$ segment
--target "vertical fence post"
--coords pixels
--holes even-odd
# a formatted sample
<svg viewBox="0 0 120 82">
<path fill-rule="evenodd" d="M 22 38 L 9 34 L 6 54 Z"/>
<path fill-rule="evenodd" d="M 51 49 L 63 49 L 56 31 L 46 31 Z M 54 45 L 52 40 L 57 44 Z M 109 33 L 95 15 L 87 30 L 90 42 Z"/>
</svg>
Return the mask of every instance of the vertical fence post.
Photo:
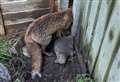
<svg viewBox="0 0 120 82">
<path fill-rule="evenodd" d="M 51 13 L 56 11 L 56 9 L 55 0 L 49 0 L 50 11 Z"/>
<path fill-rule="evenodd" d="M 3 18 L 1 6 L 1 1 L 0 4 L 0 36 L 5 35 L 5 28 L 3 27 L 5 27 Z"/>
<path fill-rule="evenodd" d="M 71 29 L 71 35 L 75 38 L 73 40 L 74 44 L 74 48 L 76 52 L 76 54 L 80 64 L 83 66 L 81 66 L 82 68 L 81 69 L 83 70 L 80 70 L 84 73 L 88 71 L 87 70 L 85 64 L 84 58 L 81 54 L 80 49 L 80 33 L 81 29 L 82 17 L 83 11 L 85 4 L 85 2 L 88 0 L 73 0 L 73 6 L 72 10 L 73 16 L 73 23 Z"/>
<path fill-rule="evenodd" d="M 58 11 L 64 11 L 68 9 L 69 4 L 69 0 L 58 0 Z"/>
</svg>

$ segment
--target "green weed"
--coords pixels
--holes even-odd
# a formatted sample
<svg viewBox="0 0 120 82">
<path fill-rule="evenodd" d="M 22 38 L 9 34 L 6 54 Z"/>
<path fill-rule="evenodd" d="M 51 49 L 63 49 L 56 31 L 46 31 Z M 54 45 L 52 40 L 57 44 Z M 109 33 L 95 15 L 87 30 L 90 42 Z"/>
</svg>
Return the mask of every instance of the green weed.
<svg viewBox="0 0 120 82">
<path fill-rule="evenodd" d="M 9 45 L 7 44 L 9 44 L 9 40 L 5 38 L 0 37 L 0 61 L 8 59 L 9 59 L 13 56 L 9 53 L 8 49 Z"/>
<path fill-rule="evenodd" d="M 89 74 L 78 74 L 76 77 L 76 82 L 94 82 L 93 79 L 91 79 Z"/>
</svg>

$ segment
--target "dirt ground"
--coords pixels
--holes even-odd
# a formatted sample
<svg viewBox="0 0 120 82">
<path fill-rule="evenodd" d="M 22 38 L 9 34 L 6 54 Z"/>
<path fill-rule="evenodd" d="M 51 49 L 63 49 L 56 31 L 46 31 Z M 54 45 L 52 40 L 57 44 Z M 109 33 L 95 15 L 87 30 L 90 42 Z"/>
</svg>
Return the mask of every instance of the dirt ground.
<svg viewBox="0 0 120 82">
<path fill-rule="evenodd" d="M 54 62 L 56 58 L 55 54 L 53 54 L 53 55 L 49 57 L 50 56 L 43 55 L 43 68 L 41 74 L 42 72 L 42 78 L 40 78 L 36 77 L 35 80 L 32 80 L 31 77 L 31 73 L 30 75 L 31 69 L 31 63 L 30 58 L 25 57 L 22 53 L 21 51 L 18 55 L 14 54 L 13 53 L 13 57 L 9 59 L 4 61 L 0 61 L 1 62 L 7 67 L 10 72 L 11 78 L 12 76 L 12 81 L 10 82 L 77 82 L 76 80 L 76 76 L 79 74 L 85 74 L 86 72 L 86 68 L 82 67 L 86 64 L 82 62 L 83 63 L 79 62 L 84 59 L 80 59 L 76 54 L 73 58 L 73 60 L 69 60 L 69 58 L 65 65 L 55 64 Z M 49 47 L 47 48 L 52 50 L 48 50 L 51 51 L 53 50 L 51 49 L 53 48 Z M 19 81 L 16 80 L 21 80 Z"/>
<path fill-rule="evenodd" d="M 39 80 L 42 82 L 59 82 L 57 81 L 62 82 L 66 82 L 68 80 L 73 82 L 77 82 L 75 80 L 76 75 L 78 74 L 82 74 L 81 67 L 81 66 L 78 62 L 77 56 L 74 57 L 73 61 L 69 61 L 64 65 L 55 64 L 54 62 L 55 58 L 55 56 L 49 57 L 45 56 L 45 60 L 43 68 L 43 73 L 42 71 L 43 76 L 44 77 Z M 75 81 L 72 81 L 73 80 Z"/>
<path fill-rule="evenodd" d="M 73 60 L 71 61 L 67 61 L 67 63 L 65 65 L 55 64 L 54 61 L 56 57 L 55 56 L 54 54 L 53 56 L 49 57 L 48 56 L 44 56 L 44 60 L 42 72 L 41 71 L 42 75 L 42 78 L 37 78 L 34 80 L 31 79 L 31 75 L 30 74 L 31 68 L 30 59 L 26 58 L 27 59 L 23 61 L 27 61 L 26 60 L 28 61 L 26 64 L 22 65 L 23 63 L 19 58 L 15 58 L 11 59 L 11 63 L 15 70 L 14 69 L 13 71 L 11 67 L 11 73 L 14 71 L 17 71 L 21 69 L 17 67 L 19 67 L 22 66 L 21 71 L 22 71 L 21 74 L 23 75 L 18 76 L 19 74 L 18 75 L 12 74 L 13 79 L 19 78 L 22 82 L 66 82 L 68 81 L 73 82 L 77 82 L 74 80 L 76 80 L 75 78 L 77 74 L 83 74 L 86 72 L 82 71 L 82 67 L 80 66 L 83 66 L 79 64 L 77 56 L 74 56 Z"/>
</svg>

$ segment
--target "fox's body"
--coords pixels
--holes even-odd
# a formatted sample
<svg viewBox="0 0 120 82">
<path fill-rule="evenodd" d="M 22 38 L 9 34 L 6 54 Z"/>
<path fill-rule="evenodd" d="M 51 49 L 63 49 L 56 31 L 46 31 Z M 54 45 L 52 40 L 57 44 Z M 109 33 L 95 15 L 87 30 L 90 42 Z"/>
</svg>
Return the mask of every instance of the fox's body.
<svg viewBox="0 0 120 82">
<path fill-rule="evenodd" d="M 66 10 L 68 11 L 62 12 L 58 12 L 52 13 L 45 15 L 42 16 L 37 19 L 30 24 L 26 32 L 25 37 L 25 41 L 28 53 L 31 55 L 32 59 L 32 66 L 33 76 L 37 75 L 36 74 L 40 76 L 39 71 L 41 71 L 42 63 L 42 49 L 43 51 L 50 42 L 52 37 L 52 34 L 56 32 L 61 31 L 68 29 L 68 28 L 70 25 L 72 21 L 72 13 L 71 9 Z"/>
</svg>

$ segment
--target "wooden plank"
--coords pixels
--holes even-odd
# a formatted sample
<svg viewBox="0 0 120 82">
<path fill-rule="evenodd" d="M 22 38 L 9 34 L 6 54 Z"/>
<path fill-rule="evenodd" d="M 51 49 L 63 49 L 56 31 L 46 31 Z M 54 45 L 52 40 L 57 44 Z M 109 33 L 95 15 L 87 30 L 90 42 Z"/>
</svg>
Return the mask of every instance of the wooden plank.
<svg viewBox="0 0 120 82">
<path fill-rule="evenodd" d="M 2 24 L 1 26 L 0 24 L 0 36 L 1 36 L 5 35 L 5 31 Z"/>
<path fill-rule="evenodd" d="M 28 25 L 36 18 L 44 14 L 46 14 L 48 11 L 43 12 L 44 10 L 41 11 L 42 13 L 39 12 L 38 13 L 36 12 L 36 14 L 33 12 L 33 13 L 29 13 L 29 14 L 27 14 L 29 18 L 27 18 L 27 16 L 22 16 L 23 18 L 20 17 L 20 18 L 16 18 L 17 16 L 20 16 L 28 12 L 24 12 L 24 13 L 16 14 L 15 16 L 14 15 L 12 15 L 13 18 L 10 18 L 11 20 L 7 20 L 7 17 L 5 21 L 6 33 L 7 35 L 14 35 L 14 34 L 19 34 L 19 33 L 22 33 L 25 32 L 26 29 L 27 29 Z M 33 15 L 37 15 L 37 16 L 33 16 Z M 25 19 L 24 17 L 26 17 Z M 15 20 L 13 20 L 14 18 Z M 30 17 L 30 16 L 32 16 Z M 36 17 L 34 18 L 34 17 Z M 40 13 L 40 14 L 39 14 Z M 11 15 L 10 15 L 11 16 Z M 33 18 L 32 17 L 33 17 Z"/>
<path fill-rule="evenodd" d="M 95 69 L 95 77 L 97 82 L 106 82 L 111 66 L 117 52 L 120 46 L 120 22 L 119 24 L 120 18 L 120 0 L 116 0 L 116 3 L 113 11 L 112 14 L 111 18 L 109 22 L 108 28 L 107 28 L 105 36 L 102 44 L 101 49 L 98 60 L 97 59 L 97 63 Z M 105 8 L 104 11 L 105 13 Z M 102 28 L 101 26 L 100 29 Z M 112 82 L 114 82 L 113 80 Z M 100 36 L 99 37 L 100 39 Z M 98 45 L 98 42 L 97 43 Z"/>
<path fill-rule="evenodd" d="M 16 34 L 14 35 L 21 33 L 21 32 L 25 32 L 28 26 L 34 19 L 32 18 L 22 18 L 24 19 L 19 19 L 14 21 L 8 20 L 5 21 L 6 33 L 6 35 L 13 35 Z"/>
<path fill-rule="evenodd" d="M 49 12 L 49 8 L 35 8 L 37 9 L 33 8 L 35 9 L 28 9 L 23 11 L 15 12 L 9 12 L 3 13 L 4 19 L 7 20 L 15 20 L 23 18 L 36 18 L 40 16 Z"/>
<path fill-rule="evenodd" d="M 5 35 L 5 32 L 3 19 L 1 9 L 0 10 L 0 36 Z"/>
<path fill-rule="evenodd" d="M 30 0 L 25 1 L 27 2 L 19 2 L 8 4 L 0 4 L 2 5 L 2 9 L 4 13 L 7 12 L 18 12 L 23 11 L 28 9 L 28 10 L 32 9 L 36 8 L 34 9 L 39 8 L 48 8 L 49 6 L 49 0 L 37 0 L 39 1 L 35 0 L 36 1 Z"/>
<path fill-rule="evenodd" d="M 24 20 L 20 19 L 19 20 L 14 22 L 15 21 L 7 23 L 9 25 L 6 25 L 6 35 L 12 35 L 16 34 L 14 35 L 21 33 L 21 32 L 25 32 L 28 26 L 33 20 L 34 19 L 29 18 L 27 19 L 22 19 Z"/>
<path fill-rule="evenodd" d="M 107 82 L 120 82 L 120 47 L 119 49 L 114 60 L 109 74 Z"/>
<path fill-rule="evenodd" d="M 81 0 L 74 0 L 73 3 L 73 10 L 72 8 L 73 14 L 73 22 L 72 26 L 71 31 L 72 36 L 74 36 L 74 41 L 75 45 L 74 43 L 75 47 L 75 50 L 78 51 L 80 47 L 80 42 L 79 44 L 80 40 L 80 37 L 81 39 L 80 34 L 80 29 L 82 28 L 81 25 L 82 21 L 82 17 L 83 11 L 85 7 L 85 2 L 87 1 Z"/>
<path fill-rule="evenodd" d="M 16 26 L 20 24 L 32 22 L 34 19 L 32 18 L 22 18 L 24 19 L 20 19 L 13 21 L 9 20 L 5 20 L 5 25 L 7 29 L 10 25 L 12 28 L 12 25 L 16 25 Z"/>
<path fill-rule="evenodd" d="M 84 31 L 84 35 L 85 34 L 87 27 L 89 17 L 91 10 L 91 5 L 93 0 L 87 0 L 85 6 L 85 8 L 83 12 L 82 25 Z"/>
<path fill-rule="evenodd" d="M 74 0 L 73 3 L 73 10 L 72 8 L 73 14 L 73 23 L 71 31 L 73 36 L 75 36 L 76 30 L 77 32 L 78 24 L 80 21 L 79 22 L 80 16 L 81 7 L 80 0 Z"/>
<path fill-rule="evenodd" d="M 84 54 L 85 52 L 87 57 L 88 55 L 86 52 L 88 51 L 87 47 L 88 49 L 88 45 L 86 41 L 86 37 L 85 36 L 88 23 L 89 16 L 91 11 L 91 5 L 93 0 L 86 0 L 85 7 L 83 12 L 83 16 L 81 17 L 82 21 L 81 26 L 81 35 L 80 33 L 81 37 L 80 35 L 81 39 L 80 37 L 81 41 L 81 49 L 82 47 Z"/>
<path fill-rule="evenodd" d="M 100 5 L 101 1 L 102 0 L 97 0 L 99 1 L 93 1 L 91 5 L 91 10 L 90 15 L 88 21 L 88 25 L 87 29 L 86 34 L 85 36 L 87 41 L 85 41 L 89 44 L 90 44 L 92 36 L 92 32 L 93 32 L 95 28 L 94 29 L 96 22 L 97 24 L 97 19 L 98 17 L 101 4 Z"/>
<path fill-rule="evenodd" d="M 56 0 L 49 0 L 49 5 L 51 14 L 52 12 L 56 12 L 57 11 Z"/>
<path fill-rule="evenodd" d="M 81 27 L 82 19 L 81 20 L 82 14 L 85 6 L 85 2 L 87 1 L 81 0 L 74 0 L 73 3 L 73 10 L 72 8 L 73 14 L 73 23 L 71 31 L 73 33 L 71 33 L 73 37 L 74 35 L 74 47 L 77 53 L 76 55 L 77 55 L 79 62 L 82 66 L 82 70 L 83 68 L 82 72 L 84 73 L 87 72 L 86 66 L 85 65 L 84 58 L 81 53 L 80 55 L 81 52 L 80 51 L 80 42 L 79 44 L 80 40 L 79 42 L 80 38 L 80 31 Z"/>
<path fill-rule="evenodd" d="M 20 2 L 26 2 L 28 0 L 1 0 L 1 3 L 4 4 L 8 4 Z"/>
<path fill-rule="evenodd" d="M 94 68 L 94 66 L 96 62 L 96 58 L 98 58 L 98 51 L 99 51 L 102 39 L 102 38 L 104 35 L 105 29 L 108 27 L 105 27 L 105 26 L 107 22 L 107 18 L 109 17 L 107 17 L 109 13 L 110 4 L 112 3 L 109 3 L 109 5 L 107 0 L 102 0 L 102 1 L 99 13 L 98 20 L 96 25 L 95 32 L 93 39 L 93 40 L 90 47 L 91 47 L 90 50 L 89 54 L 90 58 L 90 66 L 89 64 L 90 68 L 90 71 L 91 73 Z"/>
<path fill-rule="evenodd" d="M 30 23 L 23 23 L 25 24 L 16 25 L 18 26 L 13 25 L 13 28 L 7 28 L 6 31 L 6 36 L 21 35 L 21 33 L 25 33 L 25 32 L 27 28 Z M 22 28 L 21 29 L 21 27 L 22 27 Z"/>
<path fill-rule="evenodd" d="M 11 12 L 5 14 L 4 12 L 5 25 L 6 29 L 6 34 L 8 35 L 12 35 L 21 33 L 25 32 L 25 31 L 30 23 L 36 18 L 44 14 L 47 14 L 49 12 L 49 8 L 42 8 L 44 9 L 38 8 L 40 9 L 29 10 L 22 12 L 13 12 L 9 13 Z"/>
</svg>

